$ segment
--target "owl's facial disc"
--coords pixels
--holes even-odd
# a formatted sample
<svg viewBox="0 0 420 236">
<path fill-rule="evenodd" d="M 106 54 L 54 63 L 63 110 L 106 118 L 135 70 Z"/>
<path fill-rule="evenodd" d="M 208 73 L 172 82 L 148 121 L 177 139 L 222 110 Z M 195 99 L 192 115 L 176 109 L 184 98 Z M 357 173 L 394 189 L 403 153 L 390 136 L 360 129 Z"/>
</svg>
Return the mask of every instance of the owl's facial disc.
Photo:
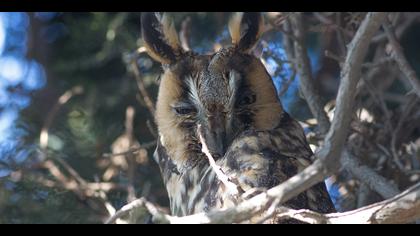
<svg viewBox="0 0 420 236">
<path fill-rule="evenodd" d="M 195 140 L 200 140 L 199 135 L 203 137 L 210 152 L 215 159 L 223 156 L 231 139 L 227 135 L 230 131 L 228 130 L 229 116 L 224 107 L 217 104 L 211 104 L 209 108 L 196 107 L 196 104 L 192 104 L 189 102 L 179 102 L 174 104 L 172 108 L 174 113 L 183 119 L 182 127 L 189 129 L 192 134 L 196 135 Z"/>
<path fill-rule="evenodd" d="M 186 76 L 183 80 L 185 85 L 184 88 L 185 96 L 182 96 L 182 100 L 172 104 L 172 110 L 182 121 L 182 126 L 187 129 L 191 135 L 196 136 L 191 140 L 200 140 L 199 135 L 203 137 L 210 152 L 214 158 L 223 157 L 233 137 L 232 122 L 235 111 L 236 92 L 239 78 L 239 73 L 229 69 L 221 70 L 212 69 L 210 68 L 197 74 Z"/>
</svg>

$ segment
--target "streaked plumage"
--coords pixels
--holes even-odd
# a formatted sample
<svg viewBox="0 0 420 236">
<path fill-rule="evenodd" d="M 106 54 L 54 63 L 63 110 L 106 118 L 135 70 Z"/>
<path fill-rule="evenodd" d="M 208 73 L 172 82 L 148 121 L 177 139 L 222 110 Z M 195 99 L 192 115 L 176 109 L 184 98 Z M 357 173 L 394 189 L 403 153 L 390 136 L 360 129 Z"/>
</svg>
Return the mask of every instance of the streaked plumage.
<svg viewBox="0 0 420 236">
<path fill-rule="evenodd" d="M 206 156 L 202 153 L 198 133 L 198 126 L 201 126 L 202 134 L 213 157 L 225 173 L 238 181 L 239 186 L 245 191 L 254 188 L 269 188 L 279 184 L 300 171 L 311 163 L 312 152 L 307 142 L 301 126 L 283 110 L 271 78 L 261 62 L 250 53 L 262 32 L 263 18 L 259 13 L 244 13 L 235 15 L 229 25 L 233 45 L 222 49 L 211 55 L 198 55 L 191 51 L 185 52 L 181 47 L 173 27 L 165 16 L 161 20 L 152 13 L 144 13 L 142 17 L 142 35 L 149 54 L 156 60 L 162 63 L 164 70 L 161 80 L 156 108 L 156 120 L 160 137 L 154 157 L 159 164 L 169 196 L 172 214 L 182 216 L 218 208 L 224 208 L 236 204 L 229 198 L 224 186 L 220 182 L 209 165 Z M 334 208 L 324 184 L 318 184 L 285 204 L 297 209 L 307 208 L 320 212 L 333 212 Z"/>
</svg>

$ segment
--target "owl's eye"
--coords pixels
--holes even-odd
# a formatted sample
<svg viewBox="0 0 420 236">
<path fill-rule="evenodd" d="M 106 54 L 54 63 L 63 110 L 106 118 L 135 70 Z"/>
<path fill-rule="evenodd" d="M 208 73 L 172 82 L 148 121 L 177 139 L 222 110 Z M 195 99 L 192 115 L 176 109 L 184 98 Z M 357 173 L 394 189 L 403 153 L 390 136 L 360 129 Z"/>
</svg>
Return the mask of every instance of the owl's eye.
<svg viewBox="0 0 420 236">
<path fill-rule="evenodd" d="M 246 93 L 242 95 L 240 99 L 238 105 L 241 106 L 249 105 L 255 102 L 256 100 L 256 95 L 252 93 Z"/>
<path fill-rule="evenodd" d="M 196 111 L 195 107 L 189 104 L 185 103 L 180 103 L 182 104 L 175 104 L 177 105 L 173 106 L 173 110 L 174 110 L 176 114 L 181 115 L 190 115 L 196 113 Z"/>
</svg>

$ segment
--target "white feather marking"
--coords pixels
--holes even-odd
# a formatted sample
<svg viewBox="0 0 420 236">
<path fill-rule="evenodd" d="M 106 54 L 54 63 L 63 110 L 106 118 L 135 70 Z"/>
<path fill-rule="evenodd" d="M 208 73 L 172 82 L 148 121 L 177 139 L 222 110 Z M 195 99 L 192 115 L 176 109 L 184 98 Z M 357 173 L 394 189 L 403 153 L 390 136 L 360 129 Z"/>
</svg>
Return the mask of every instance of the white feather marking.
<svg viewBox="0 0 420 236">
<path fill-rule="evenodd" d="M 186 80 L 187 85 L 189 89 L 189 96 L 191 100 L 192 101 L 198 106 L 202 105 L 201 104 L 201 102 L 199 98 L 198 91 L 198 86 L 195 80 L 190 76 Z"/>
<path fill-rule="evenodd" d="M 233 70 L 231 70 L 229 74 L 229 88 L 230 92 L 229 103 L 231 107 L 233 107 L 235 102 L 236 92 L 237 94 L 240 78 L 240 74 L 237 72 Z"/>
</svg>

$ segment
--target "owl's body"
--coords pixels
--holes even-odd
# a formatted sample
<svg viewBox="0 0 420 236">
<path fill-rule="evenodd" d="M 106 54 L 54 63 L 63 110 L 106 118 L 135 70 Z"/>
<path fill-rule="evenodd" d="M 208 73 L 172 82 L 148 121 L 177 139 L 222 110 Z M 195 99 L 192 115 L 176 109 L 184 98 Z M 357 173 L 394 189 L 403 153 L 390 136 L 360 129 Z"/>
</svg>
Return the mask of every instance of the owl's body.
<svg viewBox="0 0 420 236">
<path fill-rule="evenodd" d="M 235 204 L 223 183 L 219 180 L 206 157 L 201 151 L 202 145 L 199 136 L 203 137 L 211 154 L 226 175 L 237 181 L 237 184 L 244 192 L 255 188 L 266 189 L 276 186 L 310 165 L 312 153 L 307 142 L 301 126 L 283 110 L 272 81 L 261 61 L 249 53 L 257 41 L 262 31 L 262 16 L 256 13 L 237 14 L 229 25 L 233 43 L 231 47 L 222 49 L 213 55 L 198 55 L 192 52 L 186 52 L 181 48 L 173 25 L 164 17 L 160 22 L 154 14 L 148 13 L 142 16 L 143 39 L 150 55 L 164 65 L 164 72 L 161 79 L 156 109 L 156 122 L 158 126 L 159 138 L 155 158 L 159 165 L 168 192 L 172 214 L 181 216 L 233 206 Z M 324 184 L 318 184 L 284 204 L 295 209 L 310 209 L 320 212 L 333 212 L 334 208 L 327 192 Z"/>
</svg>

